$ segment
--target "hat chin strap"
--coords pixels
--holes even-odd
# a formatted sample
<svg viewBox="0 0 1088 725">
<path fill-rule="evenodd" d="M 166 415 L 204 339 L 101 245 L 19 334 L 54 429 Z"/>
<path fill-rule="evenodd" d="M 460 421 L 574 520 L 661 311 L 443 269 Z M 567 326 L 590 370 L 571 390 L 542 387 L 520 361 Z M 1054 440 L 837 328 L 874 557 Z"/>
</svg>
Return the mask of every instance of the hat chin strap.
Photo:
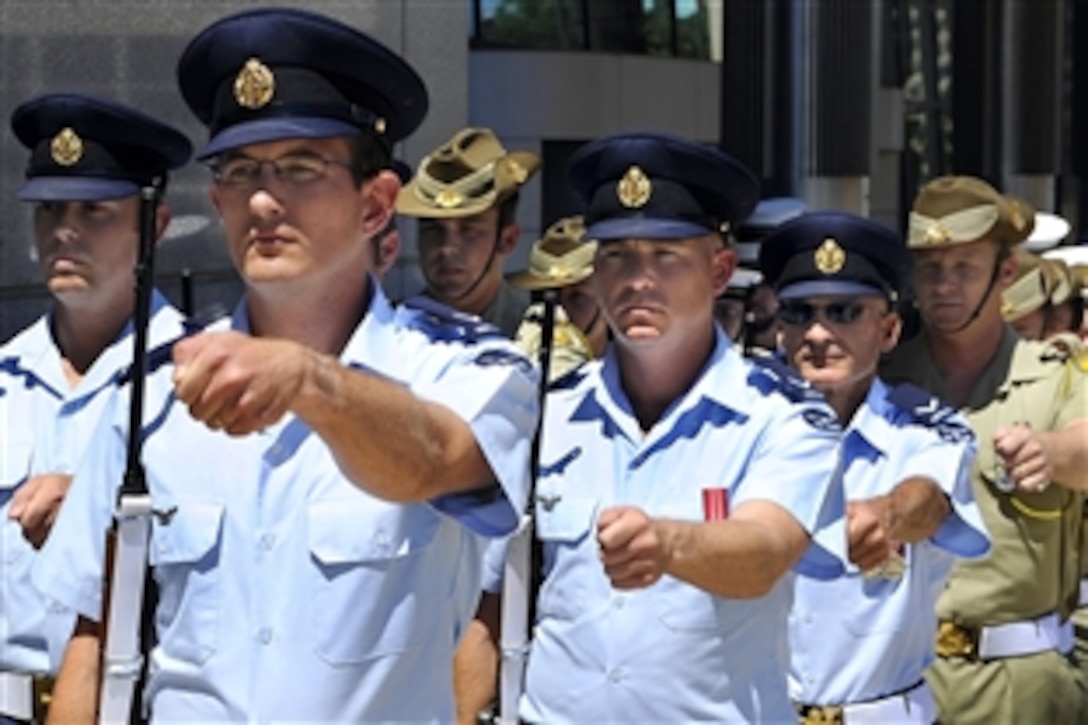
<svg viewBox="0 0 1088 725">
<path fill-rule="evenodd" d="M 464 299 L 473 293 L 480 283 L 481 283 L 493 264 L 499 248 L 501 244 L 502 229 L 499 227 L 487 261 L 482 270 L 466 291 L 455 297 L 451 298 L 451 301 L 459 301 Z"/>
<path fill-rule="evenodd" d="M 1002 259 L 1000 254 L 994 262 L 989 283 L 984 294 L 976 306 L 970 317 L 960 326 L 950 333 L 955 334 L 961 332 L 973 323 L 979 316 L 984 305 L 993 292 L 999 275 L 1000 267 Z"/>
</svg>

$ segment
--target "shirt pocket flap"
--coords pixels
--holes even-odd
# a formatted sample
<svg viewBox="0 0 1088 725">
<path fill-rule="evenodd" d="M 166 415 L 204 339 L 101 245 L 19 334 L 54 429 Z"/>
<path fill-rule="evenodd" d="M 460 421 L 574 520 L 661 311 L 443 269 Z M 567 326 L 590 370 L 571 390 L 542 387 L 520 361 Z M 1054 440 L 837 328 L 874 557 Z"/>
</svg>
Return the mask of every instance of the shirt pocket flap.
<svg viewBox="0 0 1088 725">
<path fill-rule="evenodd" d="M 535 508 L 536 528 L 541 541 L 575 542 L 583 538 L 594 525 L 599 501 L 595 498 L 564 495 L 551 495 L 538 492 Z"/>
<path fill-rule="evenodd" d="M 431 543 L 438 524 L 437 515 L 422 506 L 399 506 L 375 503 L 370 501 L 348 502 L 340 500 L 310 503 L 308 514 L 308 538 L 311 554 L 324 565 L 340 565 L 397 559 L 421 550 Z"/>
<path fill-rule="evenodd" d="M 219 540 L 224 509 L 221 504 L 184 502 L 171 509 L 153 515 L 153 532 L 150 559 L 153 565 L 192 563 L 198 562 L 215 549 Z"/>
</svg>

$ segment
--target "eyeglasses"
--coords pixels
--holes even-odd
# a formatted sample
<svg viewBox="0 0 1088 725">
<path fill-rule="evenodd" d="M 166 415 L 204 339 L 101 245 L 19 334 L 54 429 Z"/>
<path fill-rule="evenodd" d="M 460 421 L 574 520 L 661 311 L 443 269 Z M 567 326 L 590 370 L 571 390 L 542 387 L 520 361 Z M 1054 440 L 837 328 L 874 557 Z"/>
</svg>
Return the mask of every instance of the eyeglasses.
<svg viewBox="0 0 1088 725">
<path fill-rule="evenodd" d="M 848 325 L 857 321 L 865 311 L 865 306 L 862 302 L 854 301 L 833 302 L 822 305 L 814 305 L 810 303 L 801 301 L 786 301 L 781 304 L 777 314 L 780 320 L 784 323 L 789 325 L 806 326 L 812 323 L 818 315 L 828 323 L 836 325 Z"/>
<path fill-rule="evenodd" d="M 330 165 L 340 166 L 346 169 L 351 169 L 351 162 L 325 158 L 311 153 L 294 153 L 268 160 L 260 160 L 244 156 L 234 156 L 222 161 L 215 161 L 210 165 L 215 181 L 221 185 L 231 187 L 254 187 L 258 185 L 264 165 L 271 166 L 274 176 L 280 181 L 294 185 L 302 185 L 318 181 L 326 176 Z"/>
</svg>

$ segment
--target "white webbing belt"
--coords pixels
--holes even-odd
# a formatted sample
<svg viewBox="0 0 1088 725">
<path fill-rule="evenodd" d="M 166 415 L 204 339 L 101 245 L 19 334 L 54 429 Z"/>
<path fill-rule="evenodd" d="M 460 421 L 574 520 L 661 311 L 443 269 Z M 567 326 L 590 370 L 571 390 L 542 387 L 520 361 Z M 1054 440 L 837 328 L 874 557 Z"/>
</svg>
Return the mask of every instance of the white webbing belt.
<svg viewBox="0 0 1088 725">
<path fill-rule="evenodd" d="M 0 672 L 0 716 L 4 716 L 18 720 L 31 720 L 34 714 L 33 689 L 33 681 L 31 676 L 18 673 Z"/>
<path fill-rule="evenodd" d="M 500 682 L 499 715 L 500 723 L 509 724 L 518 723 L 518 701 L 521 695 L 529 647 L 529 597 L 531 593 L 531 549 L 533 525 L 531 516 L 525 515 L 518 529 L 509 539 L 503 574 L 500 637 Z"/>
<path fill-rule="evenodd" d="M 993 626 L 981 627 L 978 648 L 978 656 L 983 660 L 1030 655 L 1052 649 L 1066 655 L 1073 647 L 1073 629 L 1070 621 L 1063 622 L 1057 613 L 1052 613 L 1036 619 L 1015 622 Z"/>
<path fill-rule="evenodd" d="M 148 494 L 136 496 L 126 495 L 121 497 L 116 518 L 117 534 L 110 595 L 109 610 L 106 614 L 106 634 L 103 649 L 103 668 L 99 715 L 99 723 L 127 723 L 143 665 L 140 643 L 143 597 L 148 565 L 148 552 L 151 522 L 151 500 Z"/>
<path fill-rule="evenodd" d="M 936 716 L 936 706 L 927 684 L 922 682 L 911 690 L 869 702 L 844 705 L 843 710 L 843 725 L 855 725 L 861 723 L 876 725 L 885 725 L 889 723 L 934 723 Z"/>
</svg>

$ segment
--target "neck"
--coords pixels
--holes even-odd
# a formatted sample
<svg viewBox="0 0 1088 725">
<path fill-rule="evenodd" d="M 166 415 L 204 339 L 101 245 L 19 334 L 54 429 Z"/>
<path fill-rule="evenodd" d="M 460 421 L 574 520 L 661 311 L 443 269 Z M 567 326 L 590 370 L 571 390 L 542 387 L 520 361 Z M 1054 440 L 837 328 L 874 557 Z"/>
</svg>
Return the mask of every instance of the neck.
<svg viewBox="0 0 1088 725">
<path fill-rule="evenodd" d="M 713 350 L 715 339 L 712 327 L 708 326 L 705 334 L 666 349 L 639 349 L 617 344 L 616 350 L 619 364 L 622 384 L 643 431 L 649 431 L 672 403 L 680 397 L 691 387 Z"/>
<path fill-rule="evenodd" d="M 828 403 L 835 411 L 840 424 L 844 427 L 848 424 L 868 394 L 875 376 L 871 374 L 865 378 L 845 386 L 822 390 Z"/>
<path fill-rule="evenodd" d="M 938 369 L 943 373 L 971 370 L 982 370 L 996 352 L 1005 333 L 1005 324 L 998 319 L 980 318 L 963 330 L 946 334 L 928 327 L 926 331 L 927 339 L 933 359 Z"/>
<path fill-rule="evenodd" d="M 247 310 L 252 334 L 261 337 L 272 337 L 290 340 L 325 354 L 337 355 L 341 352 L 365 313 L 370 289 L 369 276 L 360 280 L 356 275 L 353 284 L 337 286 L 303 290 L 293 289 L 290 294 L 267 294 L 251 286 L 247 291 Z"/>
<path fill-rule="evenodd" d="M 435 299 L 454 309 L 476 315 L 481 316 L 498 297 L 502 284 L 501 269 L 492 261 L 492 266 L 467 294 L 461 297 L 450 299 L 432 293 Z"/>
<path fill-rule="evenodd" d="M 71 387 L 75 388 L 98 357 L 118 336 L 131 315 L 131 306 L 111 309 L 87 308 L 74 309 L 62 304 L 56 304 L 53 317 L 53 334 L 65 368 L 65 374 Z"/>
</svg>

